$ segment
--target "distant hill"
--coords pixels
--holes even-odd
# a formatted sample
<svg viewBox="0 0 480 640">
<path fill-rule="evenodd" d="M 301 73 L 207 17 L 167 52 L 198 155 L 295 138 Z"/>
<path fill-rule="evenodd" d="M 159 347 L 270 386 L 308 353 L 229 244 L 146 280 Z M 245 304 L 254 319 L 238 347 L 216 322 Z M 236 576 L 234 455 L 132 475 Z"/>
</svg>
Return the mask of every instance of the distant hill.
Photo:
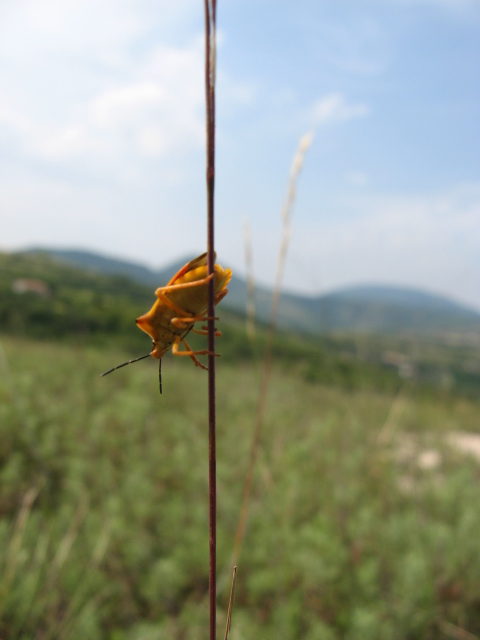
<svg viewBox="0 0 480 640">
<path fill-rule="evenodd" d="M 164 276 L 163 272 L 158 273 L 142 265 L 135 263 L 108 257 L 95 253 L 79 250 L 63 250 L 39 248 L 33 248 L 21 253 L 30 254 L 43 254 L 80 268 L 111 275 L 123 275 L 143 284 L 150 284 L 158 287 L 159 277 Z"/>
<path fill-rule="evenodd" d="M 372 286 L 359 286 L 336 292 L 311 300 L 311 312 L 318 320 L 321 325 L 330 327 L 334 326 L 339 330 L 350 330 L 374 332 L 396 332 L 405 331 L 432 332 L 480 330 L 480 314 L 445 298 L 422 291 L 398 287 Z"/>
<path fill-rule="evenodd" d="M 419 332 L 423 333 L 480 331 L 480 313 L 442 297 L 418 290 L 405 288 L 368 285 L 353 287 L 317 297 L 310 297 L 286 293 L 282 294 L 278 323 L 281 328 L 316 334 L 335 331 L 380 333 L 403 332 Z M 64 262 L 92 272 L 125 276 L 141 284 L 156 287 L 168 281 L 174 273 L 194 256 L 186 257 L 157 272 L 137 263 L 119 260 L 87 251 L 35 248 L 23 253 L 32 254 L 44 254 Z M 234 275 L 229 286 L 229 293 L 223 305 L 245 314 L 247 295 L 246 282 Z M 267 322 L 269 317 L 272 291 L 265 288 L 257 288 L 255 293 L 256 315 L 260 321 Z"/>
</svg>

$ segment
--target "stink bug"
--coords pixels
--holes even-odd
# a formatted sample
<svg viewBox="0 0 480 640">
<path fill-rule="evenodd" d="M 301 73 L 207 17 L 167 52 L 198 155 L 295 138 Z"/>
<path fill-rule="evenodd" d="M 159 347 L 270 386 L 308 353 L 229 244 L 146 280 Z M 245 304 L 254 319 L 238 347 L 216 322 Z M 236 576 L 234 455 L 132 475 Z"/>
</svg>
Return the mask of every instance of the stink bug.
<svg viewBox="0 0 480 640">
<path fill-rule="evenodd" d="M 203 335 L 208 335 L 207 327 L 203 326 L 200 331 L 194 328 L 195 322 L 204 322 L 210 319 L 206 315 L 208 304 L 208 283 L 213 277 L 215 294 L 214 305 L 218 304 L 228 292 L 227 285 L 231 278 L 232 273 L 230 269 L 223 269 L 220 265 L 214 264 L 214 274 L 207 275 L 207 254 L 206 252 L 188 263 L 176 273 L 166 286 L 158 288 L 155 292 L 157 299 L 149 312 L 136 319 L 137 325 L 151 337 L 153 342 L 153 350 L 147 354 L 119 365 L 100 375 L 104 376 L 120 368 L 151 356 L 159 361 L 159 389 L 162 394 L 161 361 L 164 354 L 171 348 L 174 355 L 191 357 L 196 366 L 207 369 L 197 358 L 196 355 L 216 355 L 207 350 L 192 351 L 185 338 L 190 331 Z M 184 344 L 185 350 L 179 350 L 180 343 Z M 220 331 L 214 334 L 220 336 Z"/>
</svg>

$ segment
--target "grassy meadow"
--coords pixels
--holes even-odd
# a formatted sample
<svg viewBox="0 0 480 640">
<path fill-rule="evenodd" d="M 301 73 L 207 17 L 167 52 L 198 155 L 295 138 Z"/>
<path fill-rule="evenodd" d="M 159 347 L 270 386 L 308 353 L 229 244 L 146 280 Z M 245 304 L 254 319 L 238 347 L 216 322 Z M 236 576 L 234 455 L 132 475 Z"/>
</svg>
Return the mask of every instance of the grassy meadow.
<svg viewBox="0 0 480 640">
<path fill-rule="evenodd" d="M 147 360 L 100 379 L 99 373 L 135 355 L 113 344 L 82 343 L 74 336 L 60 342 L 3 336 L 0 351 L 0 637 L 25 639 L 194 640 L 207 637 L 208 621 L 208 433 L 206 396 L 207 376 L 188 360 L 165 356 L 163 370 L 163 396 L 159 397 L 156 362 Z M 425 390 L 398 379 L 378 384 L 367 361 L 348 373 L 330 380 L 313 367 L 312 360 L 294 361 L 294 342 L 275 361 L 255 473 L 248 527 L 239 563 L 231 640 L 286 640 L 480 638 L 480 464 L 452 443 L 452 433 L 480 433 L 479 399 L 470 393 L 451 392 L 442 385 Z M 227 333 L 217 371 L 217 419 L 219 636 L 223 638 L 232 551 L 252 437 L 261 371 L 261 359 L 240 358 Z M 324 348 L 322 362 L 334 361 Z M 370 383 L 361 385 L 362 369 Z"/>
</svg>

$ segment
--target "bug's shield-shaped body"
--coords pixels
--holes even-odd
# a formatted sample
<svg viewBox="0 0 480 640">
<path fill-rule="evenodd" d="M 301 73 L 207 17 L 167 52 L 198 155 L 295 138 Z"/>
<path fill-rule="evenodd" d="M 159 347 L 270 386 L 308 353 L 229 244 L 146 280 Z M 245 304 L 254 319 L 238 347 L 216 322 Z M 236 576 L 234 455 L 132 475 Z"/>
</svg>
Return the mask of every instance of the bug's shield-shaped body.
<svg viewBox="0 0 480 640">
<path fill-rule="evenodd" d="M 155 358 L 160 359 L 171 348 L 176 355 L 189 355 L 197 365 L 202 366 L 194 356 L 209 352 L 207 351 L 191 351 L 184 339 L 197 321 L 207 321 L 206 315 L 208 304 L 208 288 L 209 280 L 207 270 L 207 254 L 203 254 L 184 266 L 170 281 L 167 285 L 156 290 L 157 299 L 150 311 L 137 319 L 137 325 L 151 337 L 154 345 L 151 355 Z M 227 285 L 232 276 L 231 269 L 223 269 L 220 265 L 214 264 L 214 275 L 215 305 L 228 293 Z M 187 351 L 178 351 L 179 342 L 184 342 Z"/>
</svg>

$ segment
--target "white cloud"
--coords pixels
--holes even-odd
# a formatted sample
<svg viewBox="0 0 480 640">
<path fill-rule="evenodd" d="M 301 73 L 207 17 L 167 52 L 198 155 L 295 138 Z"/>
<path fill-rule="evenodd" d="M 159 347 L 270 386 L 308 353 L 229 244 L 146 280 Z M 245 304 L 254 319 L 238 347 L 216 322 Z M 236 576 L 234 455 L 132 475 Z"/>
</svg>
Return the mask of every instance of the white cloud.
<svg viewBox="0 0 480 640">
<path fill-rule="evenodd" d="M 174 45 L 168 45 L 168 37 L 159 38 L 157 34 L 168 31 L 168 25 L 186 15 L 188 7 L 193 10 L 193 0 L 184 0 L 178 3 L 142 1 L 77 0 L 67 3 L 56 0 L 45 0 L 40 5 L 32 0 L 16 3 L 11 0 L 0 11 L 4 20 L 0 33 L 0 140 L 10 145 L 18 156 L 58 164 L 73 173 L 90 165 L 97 176 L 103 172 L 120 177 L 126 172 L 133 176 L 135 166 L 142 166 L 145 159 L 153 157 L 171 163 L 172 157 L 181 157 L 204 146 L 204 60 L 203 23 L 200 19 L 191 30 L 184 29 Z M 230 107 L 234 103 L 244 105 L 253 99 L 250 88 L 227 77 L 223 92 Z"/>
<path fill-rule="evenodd" d="M 370 114 L 370 108 L 364 104 L 348 104 L 343 94 L 339 93 L 333 93 L 317 100 L 310 109 L 310 119 L 316 125 L 332 122 L 344 121 L 366 116 Z"/>
<path fill-rule="evenodd" d="M 55 101 L 60 95 L 50 95 L 46 112 L 41 115 L 31 107 L 36 98 L 32 92 L 29 102 L 18 110 L 7 104 L 1 105 L 0 119 L 21 146 L 26 154 L 49 160 L 95 154 L 97 162 L 101 153 L 108 159 L 114 155 L 117 161 L 119 150 L 132 160 L 132 154 L 164 156 L 197 148 L 203 144 L 204 134 L 202 70 L 203 66 L 203 48 L 197 39 L 186 48 L 180 49 L 156 47 L 144 62 L 135 64 L 133 70 L 125 68 L 117 82 L 99 87 L 91 97 L 86 89 L 80 97 L 71 99 L 59 114 Z M 63 91 L 61 82 L 57 88 L 59 94 Z"/>
<path fill-rule="evenodd" d="M 70 58 L 79 57 L 98 60 L 104 55 L 106 60 L 111 59 L 109 54 L 125 52 L 141 38 L 147 40 L 152 31 L 168 35 L 179 23 L 188 23 L 192 16 L 201 15 L 201 8 L 194 0 L 146 0 L 49 0 L 4 0 L 0 5 L 0 55 L 6 52 L 16 60 L 32 65 L 42 61 L 47 54 L 56 54 L 60 50 Z"/>
</svg>

